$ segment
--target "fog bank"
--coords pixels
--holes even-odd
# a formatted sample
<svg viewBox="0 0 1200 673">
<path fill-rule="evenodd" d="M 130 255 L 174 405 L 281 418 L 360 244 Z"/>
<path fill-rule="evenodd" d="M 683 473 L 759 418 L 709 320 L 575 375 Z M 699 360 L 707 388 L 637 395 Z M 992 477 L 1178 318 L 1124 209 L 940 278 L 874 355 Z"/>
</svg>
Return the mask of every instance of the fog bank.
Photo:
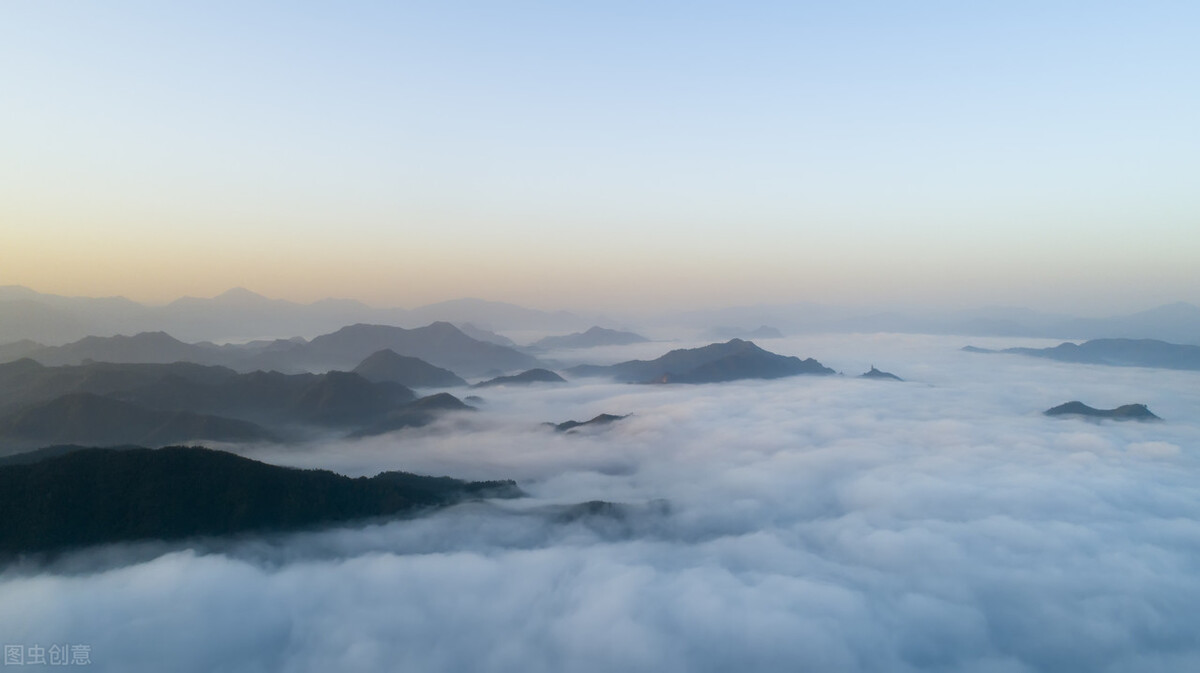
<svg viewBox="0 0 1200 673">
<path fill-rule="evenodd" d="M 630 386 L 584 380 L 561 387 L 489 389 L 477 413 L 455 415 L 431 427 L 357 441 L 255 450 L 258 459 L 362 475 L 392 468 L 475 479 L 515 477 L 532 497 L 519 503 L 473 503 L 416 519 L 272 538 L 166 547 L 124 546 L 80 553 L 44 569 L 19 566 L 0 574 L 0 639 L 9 644 L 86 643 L 100 670 L 475 671 L 717 671 L 738 670 L 937 671 L 1176 671 L 1200 668 L 1194 625 L 1200 622 L 1200 387 L 1196 373 L 1070 365 L 1019 357 L 963 354 L 954 338 L 838 335 L 773 341 L 770 350 L 819 360 L 852 376 L 873 364 L 908 379 L 903 383 L 828 376 L 699 386 Z M 1101 407 L 1142 401 L 1166 421 L 1147 425 L 1045 418 L 1040 411 L 1073 398 Z M 596 432 L 557 434 L 540 423 L 587 419 L 602 412 L 633 415 Z M 592 499 L 626 503 L 626 508 L 591 515 L 562 507 Z"/>
</svg>

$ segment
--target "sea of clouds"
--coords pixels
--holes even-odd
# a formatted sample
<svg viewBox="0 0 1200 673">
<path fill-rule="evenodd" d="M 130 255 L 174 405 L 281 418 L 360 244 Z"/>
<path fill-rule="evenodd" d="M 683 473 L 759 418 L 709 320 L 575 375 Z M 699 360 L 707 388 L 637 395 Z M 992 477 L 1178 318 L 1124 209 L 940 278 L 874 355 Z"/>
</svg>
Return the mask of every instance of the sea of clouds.
<svg viewBox="0 0 1200 673">
<path fill-rule="evenodd" d="M 465 504 L 426 516 L 312 533 L 177 545 L 120 545 L 74 554 L 47 565 L 20 564 L 0 572 L 0 640 L 7 644 L 87 644 L 96 669 L 128 671 L 696 671 L 1191 671 L 1200 663 L 1200 373 L 1074 365 L 1017 356 L 962 353 L 960 346 L 1044 345 L 1033 341 L 894 335 L 821 335 L 760 342 L 771 351 L 817 359 L 847 375 L 691 386 L 621 385 L 586 379 L 559 386 L 487 388 L 478 411 L 452 415 L 432 427 L 373 438 L 246 450 L 258 460 L 362 475 L 393 469 L 474 479 L 517 478 L 529 499 Z M 1140 401 L 1166 420 L 1160 423 L 1117 423 L 1043 417 L 1040 411 L 1074 398 L 1102 408 Z M 556 355 L 596 361 L 655 356 L 680 344 L 655 344 Z M 587 419 L 602 412 L 633 415 L 607 428 L 571 434 L 555 433 L 541 423 Z M 855 379 L 872 364 L 906 378 L 904 383 Z M 621 503 L 619 508 L 570 509 L 592 499 Z"/>
</svg>

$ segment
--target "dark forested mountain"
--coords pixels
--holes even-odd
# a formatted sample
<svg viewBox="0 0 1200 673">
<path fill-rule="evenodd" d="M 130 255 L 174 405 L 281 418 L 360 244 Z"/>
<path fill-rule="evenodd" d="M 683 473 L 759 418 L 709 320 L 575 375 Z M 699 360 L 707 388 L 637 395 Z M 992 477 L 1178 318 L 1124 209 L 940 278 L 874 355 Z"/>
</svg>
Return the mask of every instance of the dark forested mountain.
<svg viewBox="0 0 1200 673">
<path fill-rule="evenodd" d="M 285 437 L 306 427 L 350 430 L 375 423 L 417 398 L 409 388 L 393 382 L 372 382 L 354 373 L 333 371 L 322 374 L 287 374 L 259 371 L 242 375 L 227 368 L 183 363 L 161 364 L 94 363 L 50 368 L 27 359 L 0 365 L 0 452 L 27 447 L 32 443 L 73 442 L 93 444 L 126 443 L 160 444 L 194 440 L 246 441 Z"/>
<path fill-rule="evenodd" d="M 415 397 L 412 391 L 398 384 L 386 383 L 373 383 L 354 373 L 331 371 L 318 377 L 305 387 L 291 410 L 295 417 L 316 425 L 339 426 L 352 426 L 370 422 L 396 408 L 398 404 L 406 403 Z"/>
<path fill-rule="evenodd" d="M 489 387 L 505 385 L 525 385 L 537 383 L 564 383 L 565 379 L 552 371 L 540 368 L 535 368 L 513 375 L 496 377 L 473 385 L 474 388 Z"/>
<path fill-rule="evenodd" d="M 696 383 L 718 382 L 752 378 L 767 379 L 803 374 L 835 374 L 812 358 L 801 360 L 796 357 L 778 355 L 762 349 L 752 342 L 734 339 L 724 343 L 712 344 L 699 348 L 674 350 L 657 359 L 648 361 L 635 360 L 608 366 L 584 365 L 568 369 L 569 374 L 580 376 L 610 376 L 617 380 L 627 382 Z"/>
<path fill-rule="evenodd" d="M 1077 416 L 1091 418 L 1104 418 L 1116 420 L 1137 420 L 1141 421 L 1154 420 L 1162 420 L 1154 414 L 1143 404 L 1131 404 L 1123 405 L 1114 409 L 1104 410 L 1094 408 L 1078 401 L 1071 401 L 1047 410 L 1043 414 L 1050 416 Z"/>
<path fill-rule="evenodd" d="M 0 419 L 0 444 L 9 450 L 64 443 L 84 443 L 96 445 L 137 444 L 160 445 L 185 441 L 203 440 L 237 442 L 261 441 L 273 439 L 268 431 L 252 422 L 184 411 L 161 411 L 90 393 L 73 393 L 31 406 Z"/>
<path fill-rule="evenodd" d="M 159 364 L 133 364 L 91 363 L 84 365 L 47 367 L 31 359 L 0 364 L 0 415 L 29 404 L 46 401 L 65 394 L 83 392 L 105 395 L 144 388 L 165 379 L 190 382 L 198 386 L 214 385 L 237 376 L 232 369 L 185 363 Z"/>
<path fill-rule="evenodd" d="M 323 374 L 288 374 L 258 371 L 242 375 L 228 368 L 185 363 L 155 364 L 90 363 L 85 365 L 46 367 L 28 359 L 0 365 L 0 413 L 72 393 L 92 393 L 160 410 L 180 410 L 234 417 L 261 423 L 303 423 L 319 425 L 353 423 L 371 418 L 417 398 L 412 391 L 398 384 L 371 382 L 354 373 L 333 371 Z"/>
<path fill-rule="evenodd" d="M 600 346 L 623 345 L 647 342 L 646 338 L 633 332 L 621 331 L 603 328 L 598 326 L 593 326 L 583 333 L 578 332 L 561 336 L 549 336 L 531 344 L 531 348 L 548 349 L 587 348 Z"/>
<path fill-rule="evenodd" d="M 430 424 L 443 413 L 458 411 L 471 411 L 475 409 L 448 393 L 438 393 L 415 401 L 394 410 L 375 422 L 354 432 L 350 436 L 359 437 L 373 436 L 406 428 L 421 427 Z"/>
<path fill-rule="evenodd" d="M 450 371 L 434 366 L 418 358 L 399 355 L 388 348 L 374 353 L 361 362 L 353 371 L 370 381 L 398 383 L 411 388 L 431 388 L 465 386 L 467 382 Z"/>
<path fill-rule="evenodd" d="M 1174 344 L 1148 339 L 1098 339 L 1079 344 L 1067 342 L 1051 348 L 1010 348 L 996 351 L 968 346 L 963 350 L 980 353 L 1011 353 L 1051 359 L 1066 362 L 1120 366 L 1133 366 L 1188 370 L 1200 370 L 1200 346 Z"/>
<path fill-rule="evenodd" d="M 33 462 L 0 466 L 0 553 L 42 552 L 115 542 L 153 539 L 162 540 L 313 528 L 372 517 L 396 515 L 450 504 L 467 499 L 496 497 L 511 498 L 523 495 L 512 481 L 466 482 L 445 477 L 428 477 L 399 472 L 384 472 L 374 477 L 354 479 L 323 470 L 302 470 L 265 464 L 228 453 L 200 448 L 171 447 L 162 449 L 79 449 Z"/>
</svg>

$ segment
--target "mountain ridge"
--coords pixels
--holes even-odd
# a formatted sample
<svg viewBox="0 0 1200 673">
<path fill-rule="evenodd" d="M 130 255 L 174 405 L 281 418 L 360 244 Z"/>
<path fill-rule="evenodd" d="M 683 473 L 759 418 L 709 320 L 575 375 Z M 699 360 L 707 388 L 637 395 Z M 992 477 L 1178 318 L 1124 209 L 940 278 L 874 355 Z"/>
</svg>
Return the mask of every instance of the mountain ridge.
<svg viewBox="0 0 1200 673">
<path fill-rule="evenodd" d="M 513 481 L 469 482 L 443 477 L 429 477 L 401 472 L 383 472 L 371 477 L 351 478 L 325 470 L 305 470 L 271 465 L 207 447 L 175 447 L 156 449 L 126 447 L 119 449 L 80 448 L 32 462 L 0 466 L 0 549 L 0 553 L 51 552 L 108 543 L 301 530 L 410 513 L 479 498 L 516 498 L 524 495 Z"/>
<path fill-rule="evenodd" d="M 711 344 L 698 348 L 673 350 L 653 360 L 633 360 L 606 366 L 582 365 L 566 369 L 567 373 L 576 376 L 610 376 L 619 381 L 630 383 L 711 383 L 751 378 L 768 379 L 803 374 L 831 374 L 836 373 L 811 358 L 803 360 L 793 356 L 782 356 L 762 349 L 752 342 L 739 339 L 732 339 L 728 342 Z"/>
</svg>

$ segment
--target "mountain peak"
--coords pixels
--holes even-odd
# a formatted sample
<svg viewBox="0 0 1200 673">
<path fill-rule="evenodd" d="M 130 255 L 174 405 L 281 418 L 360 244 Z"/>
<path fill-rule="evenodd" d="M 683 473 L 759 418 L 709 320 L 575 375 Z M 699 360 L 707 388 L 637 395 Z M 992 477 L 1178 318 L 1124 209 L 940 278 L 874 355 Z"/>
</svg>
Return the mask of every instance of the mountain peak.
<svg viewBox="0 0 1200 673">
<path fill-rule="evenodd" d="M 1162 419 L 1151 412 L 1145 404 L 1136 403 L 1123 405 L 1113 409 L 1097 409 L 1078 401 L 1071 401 L 1046 410 L 1043 414 L 1049 416 L 1075 416 L 1095 418 L 1106 418 L 1116 420 L 1158 421 Z"/>
<path fill-rule="evenodd" d="M 252 291 L 244 287 L 239 286 L 230 289 L 212 298 L 218 301 L 254 302 L 263 301 L 271 301 L 266 297 Z"/>
<path fill-rule="evenodd" d="M 460 329 L 450 322 L 444 321 L 435 321 L 428 325 L 423 329 L 431 333 L 446 335 L 459 335 L 466 336 Z"/>
</svg>

